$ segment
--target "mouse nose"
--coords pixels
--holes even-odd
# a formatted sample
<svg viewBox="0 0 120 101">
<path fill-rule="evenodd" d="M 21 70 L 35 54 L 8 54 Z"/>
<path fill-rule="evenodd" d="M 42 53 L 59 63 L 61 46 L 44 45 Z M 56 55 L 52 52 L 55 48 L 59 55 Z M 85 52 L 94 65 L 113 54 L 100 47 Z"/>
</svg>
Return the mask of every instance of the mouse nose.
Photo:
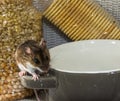
<svg viewBox="0 0 120 101">
<path fill-rule="evenodd" d="M 46 70 L 43 71 L 46 73 L 48 73 L 49 69 L 48 67 Z"/>
</svg>

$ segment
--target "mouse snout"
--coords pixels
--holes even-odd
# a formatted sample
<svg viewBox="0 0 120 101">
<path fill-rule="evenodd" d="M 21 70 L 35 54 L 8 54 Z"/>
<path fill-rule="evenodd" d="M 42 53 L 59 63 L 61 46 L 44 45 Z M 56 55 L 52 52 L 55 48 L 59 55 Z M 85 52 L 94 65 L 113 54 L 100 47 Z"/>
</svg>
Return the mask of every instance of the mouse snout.
<svg viewBox="0 0 120 101">
<path fill-rule="evenodd" d="M 49 66 L 42 66 L 41 68 L 45 74 L 46 73 L 49 71 Z"/>
<path fill-rule="evenodd" d="M 45 73 L 49 73 L 48 72 L 50 68 L 47 68 L 47 70 L 45 70 Z"/>
</svg>

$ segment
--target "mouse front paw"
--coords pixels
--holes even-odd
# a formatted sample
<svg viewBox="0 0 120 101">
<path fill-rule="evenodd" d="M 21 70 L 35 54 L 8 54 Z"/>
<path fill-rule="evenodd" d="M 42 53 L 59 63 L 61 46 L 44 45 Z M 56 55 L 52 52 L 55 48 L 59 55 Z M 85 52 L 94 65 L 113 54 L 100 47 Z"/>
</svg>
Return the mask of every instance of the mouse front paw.
<svg viewBox="0 0 120 101">
<path fill-rule="evenodd" d="M 19 74 L 20 77 L 24 76 L 25 74 L 26 76 L 26 71 L 20 71 Z"/>
<path fill-rule="evenodd" d="M 39 78 L 37 74 L 32 74 L 33 77 L 31 78 L 35 81 L 39 79 Z"/>
</svg>

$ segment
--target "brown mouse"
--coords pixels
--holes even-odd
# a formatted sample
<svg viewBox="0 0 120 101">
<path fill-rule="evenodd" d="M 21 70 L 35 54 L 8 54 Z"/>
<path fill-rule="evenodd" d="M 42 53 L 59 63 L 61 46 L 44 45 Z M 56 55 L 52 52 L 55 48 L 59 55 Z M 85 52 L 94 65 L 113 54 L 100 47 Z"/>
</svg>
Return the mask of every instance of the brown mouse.
<svg viewBox="0 0 120 101">
<path fill-rule="evenodd" d="M 39 79 L 38 74 L 35 72 L 38 71 L 41 73 L 45 73 L 48 72 L 50 66 L 49 65 L 50 59 L 50 55 L 46 45 L 46 41 L 43 39 L 42 38 L 40 43 L 39 43 L 33 40 L 28 40 L 21 44 L 21 46 L 20 44 L 16 50 L 15 55 L 15 59 L 17 63 L 17 64 L 21 71 L 19 73 L 20 76 L 22 76 L 26 74 L 26 72 L 30 73 L 33 77 L 34 81 L 35 80 Z"/>
</svg>

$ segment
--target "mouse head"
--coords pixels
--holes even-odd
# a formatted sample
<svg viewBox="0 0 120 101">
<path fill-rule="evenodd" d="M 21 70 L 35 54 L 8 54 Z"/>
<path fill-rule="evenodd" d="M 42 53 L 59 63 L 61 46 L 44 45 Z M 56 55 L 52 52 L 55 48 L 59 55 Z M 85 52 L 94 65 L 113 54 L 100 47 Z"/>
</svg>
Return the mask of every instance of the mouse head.
<svg viewBox="0 0 120 101">
<path fill-rule="evenodd" d="M 39 71 L 46 72 L 49 70 L 50 55 L 48 50 L 46 46 L 46 42 L 43 38 L 40 43 L 40 45 L 38 42 L 31 40 L 29 40 L 24 43 L 25 45 L 24 50 L 25 54 L 28 58 L 27 62 L 29 62 L 32 66 L 33 68 L 37 68 L 41 70 Z"/>
</svg>

